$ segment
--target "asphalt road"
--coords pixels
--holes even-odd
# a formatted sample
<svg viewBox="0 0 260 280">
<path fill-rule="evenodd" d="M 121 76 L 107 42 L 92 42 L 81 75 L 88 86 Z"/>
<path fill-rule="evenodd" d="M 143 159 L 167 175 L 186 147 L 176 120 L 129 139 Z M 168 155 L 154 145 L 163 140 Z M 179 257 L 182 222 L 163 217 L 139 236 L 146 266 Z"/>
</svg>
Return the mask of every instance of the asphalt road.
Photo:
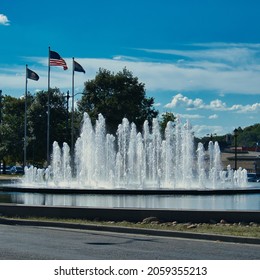
<svg viewBox="0 0 260 280">
<path fill-rule="evenodd" d="M 135 260 L 157 260 L 175 259 L 184 260 L 215 260 L 222 259 L 237 260 L 260 259 L 260 245 L 255 245 L 228 243 L 223 242 L 174 238 L 158 237 L 139 235 L 103 232 L 57 228 L 51 228 L 34 226 L 6 225 L 0 224 L 0 259 L 16 260 L 19 259 L 34 260 L 38 259 L 42 260 L 47 259 L 67 259 L 84 260 L 88 259 L 95 260 L 114 260 L 118 259 Z"/>
</svg>

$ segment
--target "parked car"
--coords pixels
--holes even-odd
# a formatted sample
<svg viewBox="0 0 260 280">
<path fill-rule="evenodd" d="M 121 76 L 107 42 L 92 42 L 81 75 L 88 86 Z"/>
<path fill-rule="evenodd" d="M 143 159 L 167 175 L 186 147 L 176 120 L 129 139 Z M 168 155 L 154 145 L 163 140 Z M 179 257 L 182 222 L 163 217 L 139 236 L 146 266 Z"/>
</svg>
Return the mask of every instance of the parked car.
<svg viewBox="0 0 260 280">
<path fill-rule="evenodd" d="M 260 182 L 260 176 L 258 174 L 254 173 L 249 173 L 247 174 L 248 182 Z"/>
<path fill-rule="evenodd" d="M 5 174 L 11 174 L 11 166 L 6 166 L 5 169 Z M 3 171 L 3 166 L 1 165 L 0 173 L 3 174 L 4 170 Z"/>
<path fill-rule="evenodd" d="M 11 166 L 10 173 L 13 174 L 24 174 L 24 170 L 23 167 L 19 166 L 13 166 L 12 168 Z"/>
</svg>

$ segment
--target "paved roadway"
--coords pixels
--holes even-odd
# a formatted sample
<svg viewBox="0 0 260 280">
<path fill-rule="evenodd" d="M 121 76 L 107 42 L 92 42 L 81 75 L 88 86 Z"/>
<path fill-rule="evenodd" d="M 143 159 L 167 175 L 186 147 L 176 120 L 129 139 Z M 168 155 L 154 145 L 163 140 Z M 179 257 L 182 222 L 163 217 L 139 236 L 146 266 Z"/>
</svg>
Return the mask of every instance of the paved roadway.
<svg viewBox="0 0 260 280">
<path fill-rule="evenodd" d="M 58 228 L 50 228 L 34 226 L 6 225 L 0 224 L 0 259 L 7 259 L 11 260 L 24 259 L 31 260 L 36 259 L 47 260 L 56 259 L 83 259 L 102 260 L 123 259 L 130 260 L 139 259 L 143 260 L 148 259 L 152 260 L 161 259 L 177 259 L 181 260 L 198 259 L 207 260 L 228 259 L 232 260 L 239 259 L 260 259 L 260 245 L 255 245 L 228 243 L 213 241 L 197 240 L 174 238 L 147 236 L 141 235 L 125 234 Z"/>
</svg>

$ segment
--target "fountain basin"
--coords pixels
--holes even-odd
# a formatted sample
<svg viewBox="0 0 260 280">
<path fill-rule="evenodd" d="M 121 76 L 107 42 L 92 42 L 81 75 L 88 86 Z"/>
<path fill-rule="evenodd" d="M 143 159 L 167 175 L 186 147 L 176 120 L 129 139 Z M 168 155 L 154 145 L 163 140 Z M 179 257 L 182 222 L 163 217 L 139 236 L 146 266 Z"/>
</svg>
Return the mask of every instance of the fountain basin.
<svg viewBox="0 0 260 280">
<path fill-rule="evenodd" d="M 96 194 L 107 195 L 105 194 L 114 195 L 223 195 L 246 194 L 260 194 L 260 187 L 256 186 L 249 187 L 245 188 L 217 189 L 208 188 L 200 189 L 161 189 L 157 188 L 153 189 L 137 189 L 115 188 L 111 189 L 105 188 L 75 188 L 47 187 L 36 187 L 13 185 L 8 185 L 6 186 L 0 186 L 0 192 L 10 192 L 33 193 L 61 194 Z"/>
<path fill-rule="evenodd" d="M 218 222 L 223 219 L 230 223 L 236 223 L 240 222 L 249 223 L 251 222 L 260 223 L 260 211 L 212 211 L 190 210 L 178 210 L 156 209 L 112 208 L 105 208 L 74 207 L 46 206 L 18 205 L 6 204 L 0 203 L 0 211 L 4 216 L 11 217 L 17 216 L 22 217 L 40 217 L 55 218 L 96 220 L 107 221 L 121 221 L 140 222 L 145 218 L 153 216 L 162 222 L 173 222 L 171 221 L 184 222 L 201 223 Z"/>
<path fill-rule="evenodd" d="M 58 206 L 73 207 L 97 207 L 118 208 L 153 209 L 186 210 L 194 210 L 209 211 L 213 210 L 222 211 L 229 211 L 233 210 L 238 211 L 260 211 L 260 188 L 256 185 L 249 188 L 229 189 L 196 189 L 191 190 L 185 189 L 137 189 L 133 190 L 125 189 L 108 189 L 74 188 L 48 187 L 44 186 L 36 188 L 34 187 L 14 185 L 2 185 L 0 188 L 0 202 L 7 202 L 15 204 L 32 205 Z"/>
</svg>

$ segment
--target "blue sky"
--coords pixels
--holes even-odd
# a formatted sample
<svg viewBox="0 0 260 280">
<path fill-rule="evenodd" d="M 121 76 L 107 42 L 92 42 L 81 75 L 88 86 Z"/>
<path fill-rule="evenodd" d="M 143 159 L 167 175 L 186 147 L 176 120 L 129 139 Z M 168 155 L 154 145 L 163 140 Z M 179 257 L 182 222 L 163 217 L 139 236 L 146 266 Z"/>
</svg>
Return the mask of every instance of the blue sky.
<svg viewBox="0 0 260 280">
<path fill-rule="evenodd" d="M 168 111 L 180 116 L 185 121 L 189 119 L 197 136 L 215 133 L 219 135 L 230 133 L 237 127 L 243 127 L 260 122 L 259 114 L 260 110 L 260 0 L 220 0 L 216 1 L 204 0 L 197 1 L 191 0 L 139 0 L 125 1 L 113 0 L 107 1 L 73 0 L 75 1 L 48 0 L 37 2 L 30 0 L 1 0 L 0 10 L 0 89 L 6 94 L 18 97 L 24 95 L 25 79 L 25 65 L 39 74 L 40 80 L 36 82 L 29 80 L 28 91 L 47 90 L 47 65 L 48 47 L 57 52 L 66 60 L 70 70 L 65 71 L 60 67 L 51 67 L 51 87 L 60 87 L 63 92 L 71 89 L 71 62 L 73 57 L 85 68 L 86 74 L 76 72 L 75 81 L 76 92 L 81 92 L 85 81 L 94 78 L 100 67 L 117 72 L 125 67 L 145 85 L 147 96 L 155 97 L 155 104 L 160 113 Z"/>
</svg>

